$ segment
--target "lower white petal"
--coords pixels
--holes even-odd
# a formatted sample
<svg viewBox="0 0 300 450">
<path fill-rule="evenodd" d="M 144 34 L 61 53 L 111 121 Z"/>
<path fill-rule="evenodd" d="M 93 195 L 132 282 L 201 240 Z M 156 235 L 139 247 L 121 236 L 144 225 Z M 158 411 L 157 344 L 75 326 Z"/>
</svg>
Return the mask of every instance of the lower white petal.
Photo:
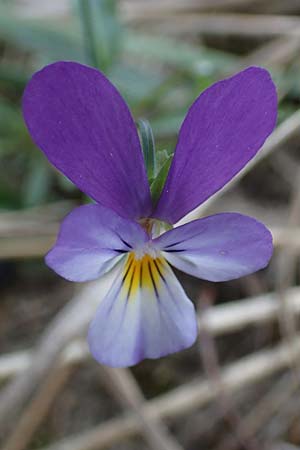
<svg viewBox="0 0 300 450">
<path fill-rule="evenodd" d="M 188 298 L 169 265 L 164 258 L 160 257 L 153 258 L 146 254 L 140 259 L 136 259 L 133 253 L 130 253 L 124 262 L 119 263 L 118 274 L 113 285 L 101 303 L 91 324 L 88 338 L 92 354 L 100 362 L 115 367 L 124 367 L 133 365 L 145 358 L 157 358 L 187 348 L 193 344 L 197 335 L 197 327 L 194 306 Z"/>
</svg>

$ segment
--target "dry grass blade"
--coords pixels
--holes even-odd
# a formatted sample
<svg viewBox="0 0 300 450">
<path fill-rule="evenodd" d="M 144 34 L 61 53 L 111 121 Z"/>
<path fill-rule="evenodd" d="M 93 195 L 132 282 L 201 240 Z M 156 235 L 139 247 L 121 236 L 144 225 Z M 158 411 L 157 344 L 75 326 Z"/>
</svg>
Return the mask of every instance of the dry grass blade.
<svg viewBox="0 0 300 450">
<path fill-rule="evenodd" d="M 0 259 L 6 259 L 25 258 L 38 257 L 46 254 L 55 241 L 59 225 L 59 220 L 69 212 L 73 205 L 71 202 L 60 202 L 52 204 L 46 205 L 42 207 L 29 208 L 23 211 L 5 212 L 0 212 Z"/>
<path fill-rule="evenodd" d="M 229 8 L 238 7 L 238 8 L 248 6 L 258 0 L 184 0 L 186 1 L 178 0 L 164 0 L 148 2 L 143 2 L 135 0 L 124 0 L 121 2 L 121 9 L 122 17 L 126 20 L 134 21 L 143 20 L 145 17 L 153 19 L 160 19 L 163 15 L 194 12 L 209 11 L 224 10 Z"/>
<path fill-rule="evenodd" d="M 17 259 L 34 258 L 44 256 L 54 244 L 56 239 L 56 234 L 49 234 L 51 235 L 39 236 L 17 237 L 6 239 L 0 239 L 0 259 L 11 259 L 9 260 Z"/>
<path fill-rule="evenodd" d="M 34 352 L 34 357 L 25 371 L 19 374 L 17 378 L 3 390 L 0 395 L 0 431 L 4 433 L 10 420 L 14 418 L 14 422 L 24 404 L 30 397 L 37 387 L 55 364 L 60 354 L 71 341 L 83 332 L 90 320 L 101 298 L 101 292 L 106 291 L 111 282 L 114 273 L 111 273 L 96 282 L 87 284 L 67 305 L 50 324 L 42 336 Z"/>
<path fill-rule="evenodd" d="M 45 380 L 39 387 L 33 398 L 27 406 L 20 419 L 15 421 L 12 432 L 7 441 L 4 445 L 3 450 L 22 450 L 26 449 L 36 431 L 44 419 L 59 392 L 61 391 L 71 375 L 73 367 L 71 366 L 67 366 L 63 368 L 54 367 Z"/>
<path fill-rule="evenodd" d="M 251 65 L 262 65 L 265 67 L 273 67 L 282 66 L 287 64 L 299 53 L 300 49 L 300 36 L 283 36 L 285 37 L 280 37 L 273 40 L 264 44 L 256 50 L 250 54 L 242 60 L 242 67 L 247 67 Z"/>
<path fill-rule="evenodd" d="M 272 446 L 272 450 L 299 450 L 299 447 L 296 446 L 289 443 L 284 442 L 280 442 L 280 443 L 275 444 Z"/>
<path fill-rule="evenodd" d="M 300 400 L 299 391 L 294 394 L 292 398 L 287 402 L 279 409 L 276 412 L 269 422 L 266 426 L 264 431 L 269 440 L 275 440 L 280 439 L 281 436 L 286 436 L 292 424 L 299 421 L 299 402 Z"/>
<path fill-rule="evenodd" d="M 291 248 L 295 250 L 293 251 L 299 251 L 300 247 L 300 228 L 298 227 L 272 227 L 271 229 L 273 237 L 274 242 L 274 246 L 280 249 L 281 248 Z"/>
<path fill-rule="evenodd" d="M 147 31 L 147 26 L 151 27 L 152 31 L 178 36 L 183 35 L 192 35 L 227 36 L 250 37 L 265 39 L 266 38 L 275 38 L 281 36 L 299 36 L 300 32 L 300 20 L 298 17 L 278 15 L 233 14 L 213 14 L 207 13 L 195 14 L 168 14 L 168 16 L 160 18 L 156 16 L 152 17 L 150 15 L 139 18 L 138 25 L 143 25 Z"/>
<path fill-rule="evenodd" d="M 256 435 L 272 417 L 286 405 L 296 393 L 297 388 L 290 373 L 288 372 L 283 375 L 270 389 L 254 407 L 243 419 L 245 426 L 245 431 L 249 438 Z M 235 450 L 237 449 L 236 441 L 230 436 L 221 443 L 226 449 Z"/>
<path fill-rule="evenodd" d="M 138 385 L 129 369 L 114 369 L 103 366 L 101 372 L 103 380 L 108 388 L 119 403 L 121 403 L 125 408 L 130 410 L 134 413 L 136 420 L 140 422 L 141 426 L 141 432 L 146 439 L 153 450 L 161 449 L 162 450 L 182 450 L 182 448 L 176 440 L 172 437 L 167 428 L 161 421 L 144 414 L 143 407 L 146 401 Z"/>
<path fill-rule="evenodd" d="M 291 347 L 293 345 L 294 339 L 297 332 L 297 325 L 295 317 L 286 298 L 287 289 L 294 283 L 297 271 L 297 252 L 293 249 L 283 249 L 278 256 L 277 265 L 277 275 L 276 279 L 277 283 L 277 288 L 281 302 L 280 303 L 281 307 L 279 311 L 278 318 L 283 339 L 290 343 Z M 300 171 L 298 173 L 295 186 L 292 197 L 289 216 L 287 220 L 288 225 L 293 226 L 299 225 L 300 217 Z M 300 364 L 298 360 L 294 360 L 291 356 L 290 361 L 290 365 L 294 375 L 294 382 L 296 387 L 299 387 Z"/>
<path fill-rule="evenodd" d="M 82 319 L 81 300 L 89 297 L 89 305 L 93 300 L 93 292 L 98 294 L 98 286 L 93 285 L 85 288 L 83 293 L 77 298 L 77 306 L 69 307 L 56 321 L 56 325 L 48 327 L 53 331 L 48 331 L 39 347 L 39 351 L 34 353 L 34 359 L 30 359 L 30 354 L 19 354 L 15 357 L 0 359 L 0 372 L 2 376 L 12 375 L 16 371 L 22 372 L 13 383 L 6 388 L 1 397 L 0 413 L 4 419 L 9 415 L 17 416 L 24 402 L 35 388 L 41 381 L 62 350 L 66 348 L 62 358 L 68 364 L 73 363 L 87 356 L 86 346 L 70 344 L 70 348 L 66 346 L 74 332 L 73 327 L 58 338 L 57 334 L 61 333 L 60 326 L 66 329 L 64 321 L 67 313 L 73 316 L 72 323 L 76 329 L 76 333 L 80 333 L 82 329 L 90 319 L 98 299 L 98 295 L 93 306 L 85 314 Z M 206 327 L 214 334 L 220 334 L 233 331 L 253 323 L 262 323 L 268 320 L 276 318 L 278 307 L 278 302 L 274 301 L 274 295 L 257 296 L 257 298 L 225 305 L 220 305 L 209 310 L 200 321 L 200 328 L 203 319 L 206 323 Z M 288 346 L 283 351 L 279 348 L 275 350 L 254 355 L 239 362 L 227 369 L 222 375 L 223 384 L 228 378 L 229 389 L 235 389 L 236 377 L 240 370 L 243 375 L 236 387 L 241 383 L 254 382 L 261 377 L 269 374 L 285 366 L 287 362 Z M 163 400 L 162 408 L 167 408 L 166 415 L 169 416 L 169 403 L 173 404 L 170 411 L 179 411 L 183 408 L 188 410 L 200 404 L 204 404 L 214 397 L 211 386 L 205 382 L 200 385 L 199 390 L 193 384 L 179 389 L 168 399 L 166 405 Z M 300 313 L 300 304 L 299 287 L 288 290 L 288 300 L 295 312 Z M 54 347 L 51 352 L 45 351 L 49 344 L 48 339 L 52 340 L 53 334 L 56 335 Z M 143 413 L 148 418 L 148 412 L 152 418 L 148 410 L 143 408 Z M 298 340 L 292 350 L 298 352 Z M 134 419 L 130 419 L 130 424 L 135 423 Z M 246 368 L 246 360 L 248 364 L 248 376 Z M 77 313 L 80 317 L 80 324 L 78 320 Z M 85 311 L 87 305 L 84 301 Z M 249 376 L 251 381 L 246 381 Z M 5 420 L 1 420 L 2 426 Z M 197 391 L 199 396 L 197 401 Z M 159 404 L 161 400 L 157 400 Z"/>
<path fill-rule="evenodd" d="M 236 332 L 246 327 L 255 325 L 258 326 L 277 319 L 280 306 L 278 294 L 274 293 L 270 293 L 246 299 L 217 305 L 205 312 L 199 319 L 199 328 L 205 327 L 212 335 L 218 336 Z M 27 350 L 0 356 L 0 380 L 4 380 L 19 374 L 21 374 L 33 365 L 36 354 L 34 351 Z M 87 358 L 88 354 L 86 343 L 79 340 L 70 342 L 61 349 L 62 353 L 61 364 L 73 364 L 79 361 Z M 300 315 L 300 287 L 295 287 L 289 289 L 286 293 L 288 305 L 295 315 Z M 97 301 L 90 294 L 89 302 L 94 303 L 86 313 L 86 317 L 83 322 L 82 326 L 85 326 L 85 321 L 89 321 L 92 316 Z M 81 294 L 83 299 L 88 292 L 86 291 Z M 77 327 L 80 326 L 76 320 Z M 77 333 L 81 333 L 80 328 Z"/>
<path fill-rule="evenodd" d="M 259 450 L 256 441 L 250 436 L 248 434 L 243 422 L 240 417 L 232 400 L 224 388 L 223 383 L 216 344 L 212 335 L 203 322 L 199 335 L 200 341 L 200 353 L 202 362 L 205 369 L 206 375 L 211 384 L 211 388 L 216 391 L 216 403 L 220 413 L 228 423 L 230 427 L 236 444 L 247 450 Z M 201 301 L 202 313 L 212 308 L 212 296 L 204 292 L 201 296 Z M 227 448 L 222 441 L 220 450 L 227 450 Z"/>
<path fill-rule="evenodd" d="M 221 374 L 222 384 L 228 393 L 236 392 L 245 387 L 258 382 L 279 371 L 288 366 L 289 362 L 289 354 L 290 348 L 283 344 L 271 350 L 264 350 L 243 358 L 222 370 Z M 195 410 L 205 405 L 216 398 L 217 393 L 214 388 L 213 390 L 209 381 L 194 381 L 186 384 L 168 393 L 148 402 L 142 409 L 145 416 L 157 419 L 170 419 L 178 417 Z M 109 420 L 95 428 L 63 440 L 44 448 L 43 450 L 99 450 L 141 432 L 141 424 L 132 413 L 123 418 Z M 300 357 L 300 338 L 297 338 L 292 350 L 295 358 Z"/>
</svg>

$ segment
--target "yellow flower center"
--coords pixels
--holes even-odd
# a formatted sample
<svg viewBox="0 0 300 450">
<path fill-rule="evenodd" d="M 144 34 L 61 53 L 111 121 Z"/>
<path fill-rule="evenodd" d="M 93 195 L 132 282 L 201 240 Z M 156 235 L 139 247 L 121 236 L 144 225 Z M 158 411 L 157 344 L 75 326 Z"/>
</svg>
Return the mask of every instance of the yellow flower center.
<svg viewBox="0 0 300 450">
<path fill-rule="evenodd" d="M 131 252 L 128 256 L 125 264 L 123 278 L 123 288 L 127 299 L 134 297 L 138 290 L 139 289 L 145 289 L 152 290 L 155 295 L 158 296 L 158 291 L 161 283 L 164 279 L 164 275 L 166 264 L 167 264 L 164 258 L 160 257 L 154 257 L 147 253 L 138 258 L 135 253 Z"/>
</svg>

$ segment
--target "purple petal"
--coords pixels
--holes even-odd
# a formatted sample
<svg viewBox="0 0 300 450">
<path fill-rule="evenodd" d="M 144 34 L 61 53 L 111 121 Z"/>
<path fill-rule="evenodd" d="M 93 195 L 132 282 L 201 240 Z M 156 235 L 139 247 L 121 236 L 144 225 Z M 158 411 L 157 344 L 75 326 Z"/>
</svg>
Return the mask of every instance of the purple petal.
<svg viewBox="0 0 300 450">
<path fill-rule="evenodd" d="M 212 281 L 224 281 L 241 277 L 254 272 L 265 267 L 271 258 L 273 249 L 271 233 L 263 224 L 250 217 L 234 213 L 223 213 L 190 222 L 167 232 L 154 241 L 155 245 L 162 250 L 165 258 L 177 268 L 196 277 Z"/>
<path fill-rule="evenodd" d="M 63 221 L 56 244 L 46 257 L 46 261 L 47 265 L 60 275 L 68 280 L 81 282 L 96 279 L 111 269 L 125 253 L 130 252 L 134 246 L 142 245 L 149 239 L 144 230 L 136 223 L 120 217 L 113 211 L 98 205 L 91 204 L 79 207 L 72 211 Z"/>
<path fill-rule="evenodd" d="M 151 210 L 151 197 L 138 136 L 132 116 L 126 104 L 116 89 L 99 71 L 74 62 L 58 62 L 45 67 L 34 75 L 25 90 L 23 100 L 23 112 L 26 123 L 33 140 L 42 150 L 51 162 L 84 192 L 98 202 L 126 218 L 135 219 L 148 216 Z"/>
<path fill-rule="evenodd" d="M 163 258 L 153 259 L 147 255 L 141 260 L 135 260 L 131 254 L 125 264 L 120 262 L 115 282 L 101 303 L 91 324 L 88 337 L 89 345 L 94 358 L 99 362 L 114 367 L 124 367 L 131 366 L 146 358 L 157 358 L 187 348 L 193 344 L 197 335 L 196 317 L 193 305 L 187 297 L 168 264 Z"/>
<path fill-rule="evenodd" d="M 234 76 L 213 85 L 201 94 L 191 107 L 181 127 L 174 158 L 161 196 L 153 216 L 174 224 L 181 218 L 199 205 L 221 188 L 253 158 L 275 126 L 277 113 L 277 101 L 276 90 L 268 72 L 262 68 L 251 67 Z"/>
</svg>

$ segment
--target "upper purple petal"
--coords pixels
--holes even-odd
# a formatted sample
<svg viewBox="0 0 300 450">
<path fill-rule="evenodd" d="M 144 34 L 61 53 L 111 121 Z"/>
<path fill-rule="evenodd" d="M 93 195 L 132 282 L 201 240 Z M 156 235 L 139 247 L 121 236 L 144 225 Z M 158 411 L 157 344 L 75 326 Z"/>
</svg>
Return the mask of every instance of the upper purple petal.
<svg viewBox="0 0 300 450">
<path fill-rule="evenodd" d="M 46 257 L 46 264 L 63 277 L 71 281 L 86 281 L 96 279 L 111 269 L 126 253 L 131 251 L 135 247 L 141 246 L 149 239 L 147 234 L 141 226 L 117 215 L 115 212 L 100 205 L 92 204 L 79 207 L 73 210 L 62 222 L 57 241 Z"/>
<path fill-rule="evenodd" d="M 269 74 L 266 70 L 256 67 L 251 67 L 226 80 L 218 82 L 203 92 L 192 105 L 181 127 L 173 161 L 162 193 L 153 216 L 174 224 L 185 215 L 203 202 L 221 188 L 253 158 L 275 126 L 277 114 L 277 97 L 275 87 Z"/>
<path fill-rule="evenodd" d="M 101 204 L 112 209 L 125 218 L 135 219 L 148 216 L 151 211 L 151 197 L 138 136 L 132 116 L 125 102 L 115 88 L 102 73 L 95 69 L 73 62 L 57 62 L 46 67 L 33 75 L 25 90 L 23 98 L 23 112 L 26 124 L 35 143 L 41 148 L 53 165 L 61 171 L 85 193 Z"/>
<path fill-rule="evenodd" d="M 253 218 L 236 213 L 222 213 L 193 221 L 169 231 L 157 238 L 154 243 L 163 253 L 164 257 L 177 268 L 196 277 L 212 281 L 224 281 L 241 277 L 247 275 L 263 268 L 267 265 L 271 257 L 273 249 L 272 242 L 272 235 L 264 225 Z"/>
</svg>

